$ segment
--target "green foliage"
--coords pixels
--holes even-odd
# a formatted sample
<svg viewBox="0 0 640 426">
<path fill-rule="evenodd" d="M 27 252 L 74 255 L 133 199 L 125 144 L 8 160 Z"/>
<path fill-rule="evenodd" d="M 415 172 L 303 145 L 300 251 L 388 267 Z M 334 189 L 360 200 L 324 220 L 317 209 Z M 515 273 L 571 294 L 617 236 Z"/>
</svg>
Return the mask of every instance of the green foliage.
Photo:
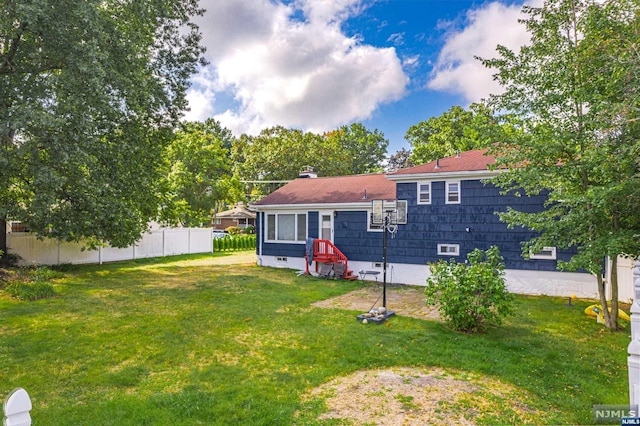
<svg viewBox="0 0 640 426">
<path fill-rule="evenodd" d="M 11 296 L 24 301 L 33 301 L 41 299 L 54 297 L 56 294 L 51 284 L 44 281 L 25 282 L 19 281 L 15 281 L 6 286 L 6 290 Z"/>
<path fill-rule="evenodd" d="M 473 332 L 481 331 L 486 322 L 493 322 L 500 324 L 503 316 L 509 315 L 512 311 L 513 296 L 506 290 L 504 278 L 504 263 L 497 247 L 493 246 L 486 251 L 476 249 L 467 256 L 468 263 L 459 263 L 452 259 L 448 262 L 442 260 L 429 265 L 431 275 L 427 280 L 427 286 L 425 290 L 428 304 L 433 305 L 438 304 L 440 315 L 458 331 Z"/>
<path fill-rule="evenodd" d="M 349 164 L 348 169 L 348 174 L 360 174 L 382 172 L 382 162 L 385 158 L 387 148 L 389 142 L 379 130 L 369 131 L 362 123 L 354 123 L 349 126 L 345 125 L 334 131 L 330 132 L 325 135 L 329 140 L 335 140 L 341 148 L 342 161 Z"/>
<path fill-rule="evenodd" d="M 198 29 L 189 22 L 192 16 L 201 14 L 197 0 L 184 0 L 123 2 L 114 0 L 70 2 L 61 0 L 0 1 L 0 124 L 0 217 L 23 221 L 38 234 L 69 241 L 81 241 L 92 247 L 105 242 L 117 247 L 125 247 L 136 241 L 148 225 L 149 220 L 156 217 L 159 203 L 160 164 L 164 148 L 186 105 L 186 89 L 203 53 Z"/>
<path fill-rule="evenodd" d="M 213 240 L 213 244 L 214 252 L 230 251 L 249 250 L 255 250 L 256 244 L 257 239 L 255 234 L 237 234 L 229 236 L 222 238 L 217 238 Z"/>
<path fill-rule="evenodd" d="M 382 170 L 381 163 L 384 159 L 388 142 L 378 130 L 369 131 L 361 124 L 353 124 L 322 135 L 278 126 L 264 130 L 257 136 L 242 135 L 233 145 L 231 156 L 234 166 L 234 174 L 238 179 L 252 182 L 246 184 L 246 192 L 253 199 L 259 198 L 273 191 L 282 185 L 282 181 L 297 179 L 300 172 L 305 166 L 312 166 L 319 176 L 337 176 L 355 173 L 365 173 Z M 260 181 L 277 181 L 270 183 L 256 183 Z"/>
<path fill-rule="evenodd" d="M 497 157 L 497 166 L 506 170 L 493 181 L 506 190 L 522 188 L 531 194 L 548 193 L 548 208 L 545 212 L 534 213 L 511 209 L 500 217 L 512 226 L 524 226 L 539 232 L 539 237 L 526 244 L 523 252 L 536 251 L 545 246 L 577 247 L 577 254 L 559 267 L 569 270 L 585 269 L 599 278 L 603 257 L 614 259 L 621 255 L 636 257 L 640 254 L 640 161 L 640 99 L 637 81 L 639 76 L 638 33 L 640 29 L 640 9 L 636 0 L 597 2 L 581 0 L 547 0 L 542 8 L 524 7 L 528 17 L 524 22 L 533 42 L 516 53 L 504 47 L 498 47 L 499 58 L 482 61 L 487 66 L 497 69 L 496 79 L 504 86 L 505 92 L 490 99 L 493 110 L 509 113 L 505 118 L 521 130 L 491 147 Z M 617 303 L 617 276 L 611 282 L 611 318 L 605 318 L 608 329 L 616 329 Z M 601 303 L 606 303 L 607 293 L 602 282 L 599 286 Z"/>
<path fill-rule="evenodd" d="M 19 255 L 11 252 L 4 251 L 4 252 L 0 251 L 0 265 L 10 267 L 16 266 L 21 258 Z"/>
<path fill-rule="evenodd" d="M 42 266 L 40 267 L 28 267 L 18 268 L 5 287 L 5 291 L 13 297 L 21 300 L 30 301 L 41 299 L 54 297 L 56 294 L 52 285 L 49 281 L 56 278 L 63 276 L 58 272 L 47 267 Z"/>
<path fill-rule="evenodd" d="M 421 164 L 454 155 L 458 152 L 487 147 L 494 142 L 503 138 L 508 127 L 492 115 L 489 109 L 481 104 L 471 104 L 469 111 L 456 105 L 438 117 L 433 117 L 410 127 L 404 138 L 414 147 L 410 157 L 411 164 Z"/>
<path fill-rule="evenodd" d="M 236 226 L 230 226 L 225 229 L 229 234 L 233 235 L 240 234 L 242 231 L 240 227 Z"/>
<path fill-rule="evenodd" d="M 233 138 L 229 130 L 221 127 L 220 123 L 212 119 L 208 119 L 204 123 L 196 122 L 184 123 L 171 142 L 166 151 L 165 158 L 166 175 L 163 180 L 166 199 L 161 214 L 161 221 L 171 225 L 194 226 L 204 226 L 211 223 L 212 214 L 218 207 L 227 203 L 234 203 L 243 197 L 241 183 L 231 175 L 231 163 L 228 146 L 232 144 Z"/>
</svg>

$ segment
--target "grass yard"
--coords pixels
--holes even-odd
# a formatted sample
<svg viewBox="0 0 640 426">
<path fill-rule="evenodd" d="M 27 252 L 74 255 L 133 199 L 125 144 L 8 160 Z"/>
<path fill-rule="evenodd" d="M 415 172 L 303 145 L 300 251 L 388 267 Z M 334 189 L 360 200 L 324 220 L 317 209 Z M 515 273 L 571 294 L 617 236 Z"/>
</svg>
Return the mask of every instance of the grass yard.
<svg viewBox="0 0 640 426">
<path fill-rule="evenodd" d="M 17 301 L 0 290 L 0 399 L 17 386 L 27 389 L 33 402 L 33 425 L 203 425 L 226 424 L 260 425 L 315 424 L 350 424 L 342 420 L 325 418 L 332 391 L 326 384 L 338 378 L 389 368 L 416 368 L 423 372 L 438 371 L 438 377 L 451 376 L 462 390 L 468 381 L 477 384 L 457 399 L 437 401 L 437 412 L 451 413 L 479 424 L 593 424 L 593 404 L 628 404 L 626 357 L 630 329 L 611 334 L 581 312 L 591 301 L 578 301 L 574 307 L 567 307 L 565 298 L 517 297 L 517 315 L 507 319 L 504 325 L 477 336 L 453 332 L 442 323 L 398 316 L 381 325 L 361 325 L 354 317 L 361 312 L 313 307 L 311 303 L 346 293 L 360 287 L 361 283 L 297 277 L 295 271 L 252 266 L 253 254 L 244 252 L 238 255 L 220 254 L 75 267 L 53 282 L 58 297 L 34 302 Z M 393 396 L 409 414 L 415 407 L 415 396 L 400 394 Z M 245 264 L 225 264 L 229 256 L 244 256 Z M 511 390 L 503 395 L 491 391 L 500 385 Z"/>
</svg>

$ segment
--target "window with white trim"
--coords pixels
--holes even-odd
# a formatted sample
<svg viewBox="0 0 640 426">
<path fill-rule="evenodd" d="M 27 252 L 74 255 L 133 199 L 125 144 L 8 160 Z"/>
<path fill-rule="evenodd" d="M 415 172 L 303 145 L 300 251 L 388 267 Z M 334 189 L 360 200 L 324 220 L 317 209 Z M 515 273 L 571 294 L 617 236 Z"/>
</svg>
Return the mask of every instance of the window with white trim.
<svg viewBox="0 0 640 426">
<path fill-rule="evenodd" d="M 439 255 L 452 256 L 459 256 L 459 244 L 438 244 L 437 247 L 437 254 Z"/>
<path fill-rule="evenodd" d="M 417 201 L 418 204 L 431 204 L 431 182 L 417 182 L 417 192 L 418 196 Z"/>
<path fill-rule="evenodd" d="M 535 253 L 531 253 L 529 257 L 530 259 L 551 260 L 555 260 L 556 258 L 556 247 L 543 247 L 543 249 L 542 250 Z"/>
<path fill-rule="evenodd" d="M 278 241 L 301 242 L 306 241 L 307 229 L 307 217 L 306 213 L 278 213 L 276 214 L 267 214 L 266 229 L 266 236 L 267 241 Z"/>
<path fill-rule="evenodd" d="M 460 181 L 447 181 L 446 184 L 446 204 L 459 204 L 461 199 L 460 194 Z"/>
</svg>

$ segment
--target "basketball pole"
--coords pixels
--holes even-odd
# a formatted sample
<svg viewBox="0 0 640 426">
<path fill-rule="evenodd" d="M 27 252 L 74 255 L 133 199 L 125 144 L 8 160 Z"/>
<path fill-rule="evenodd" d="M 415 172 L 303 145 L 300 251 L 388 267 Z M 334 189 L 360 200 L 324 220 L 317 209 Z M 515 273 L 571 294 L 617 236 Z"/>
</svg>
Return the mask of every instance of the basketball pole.
<svg viewBox="0 0 640 426">
<path fill-rule="evenodd" d="M 389 212 L 385 212 L 384 218 L 383 237 L 383 306 L 386 311 L 386 287 L 387 279 L 386 281 L 387 267 L 387 232 L 388 232 L 387 228 L 389 224 Z"/>
</svg>

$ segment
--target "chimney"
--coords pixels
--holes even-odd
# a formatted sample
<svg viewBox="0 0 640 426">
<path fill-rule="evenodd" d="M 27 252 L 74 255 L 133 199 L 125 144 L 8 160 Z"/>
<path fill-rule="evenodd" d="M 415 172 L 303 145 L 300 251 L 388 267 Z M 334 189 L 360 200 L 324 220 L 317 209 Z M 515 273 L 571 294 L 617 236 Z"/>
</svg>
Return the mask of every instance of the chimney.
<svg viewBox="0 0 640 426">
<path fill-rule="evenodd" d="M 317 178 L 317 174 L 311 166 L 304 166 L 302 171 L 299 174 L 299 178 Z"/>
<path fill-rule="evenodd" d="M 439 159 L 436 159 L 435 169 L 439 169 L 440 167 L 439 163 Z"/>
</svg>

